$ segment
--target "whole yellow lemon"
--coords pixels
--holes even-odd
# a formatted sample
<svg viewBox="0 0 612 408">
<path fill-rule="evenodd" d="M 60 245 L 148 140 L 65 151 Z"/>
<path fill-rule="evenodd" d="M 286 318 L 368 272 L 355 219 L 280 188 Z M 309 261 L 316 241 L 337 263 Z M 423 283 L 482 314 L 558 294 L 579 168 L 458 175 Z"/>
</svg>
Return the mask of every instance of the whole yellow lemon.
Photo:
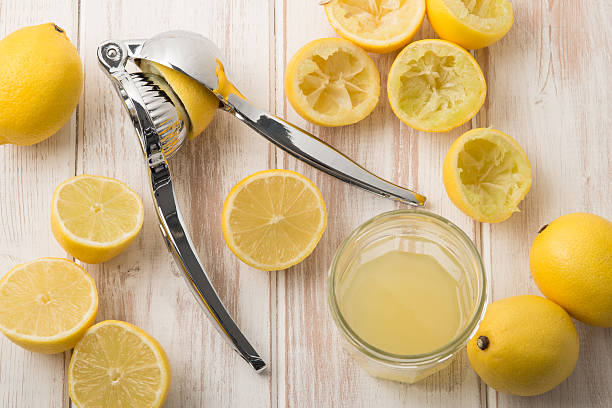
<svg viewBox="0 0 612 408">
<path fill-rule="evenodd" d="M 572 213 L 560 217 L 543 228 L 535 239 L 530 251 L 529 261 L 532 275 L 538 287 L 545 296 L 561 306 L 573 317 L 585 323 L 602 327 L 612 327 L 612 222 L 594 214 L 584 213 Z"/>
<path fill-rule="evenodd" d="M 523 295 L 502 299 L 489 305 L 478 330 L 467 346 L 468 357 L 473 368 L 486 384 L 500 392 L 522 396 L 533 396 L 549 391 L 566 379 L 572 372 L 577 362 L 579 351 L 579 340 L 577 332 L 569 315 L 559 306 L 546 298 L 530 295 Z"/>
<path fill-rule="evenodd" d="M 77 51 L 66 35 L 64 30 L 52 23 L 22 28 L 10 34 L 0 41 L 0 144 L 32 145 L 48 138 L 57 132 L 69 119 L 76 107 L 83 88 L 83 68 Z"/>
</svg>

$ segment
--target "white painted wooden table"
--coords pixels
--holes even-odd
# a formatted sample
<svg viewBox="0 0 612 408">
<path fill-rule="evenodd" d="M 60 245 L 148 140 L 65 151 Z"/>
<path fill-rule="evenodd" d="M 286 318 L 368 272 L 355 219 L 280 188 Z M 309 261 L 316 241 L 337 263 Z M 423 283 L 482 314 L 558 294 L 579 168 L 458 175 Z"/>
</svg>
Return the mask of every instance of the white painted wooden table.
<svg viewBox="0 0 612 408">
<path fill-rule="evenodd" d="M 257 104 L 304 126 L 375 172 L 402 185 L 413 187 L 429 196 L 428 208 L 454 221 L 472 237 L 480 249 L 492 279 L 493 299 L 524 293 L 539 293 L 529 274 L 528 249 L 540 226 L 567 212 L 588 210 L 612 220 L 612 28 L 612 3 L 608 0 L 514 0 L 515 24 L 508 36 L 492 47 L 475 53 L 487 77 L 488 95 L 485 106 L 472 122 L 447 134 L 425 134 L 400 124 L 391 111 L 384 90 L 374 114 L 356 125 L 328 130 L 308 124 L 291 109 L 283 93 L 283 75 L 287 60 L 300 46 L 315 38 L 335 35 L 316 0 L 177 0 L 170 2 L 135 0 L 0 0 L 0 37 L 22 26 L 52 21 L 65 28 L 84 61 L 85 89 L 76 115 L 55 137 L 34 147 L 0 146 L 0 276 L 16 264 L 42 256 L 67 256 L 50 235 L 49 208 L 53 186 L 78 173 L 100 174 L 122 179 L 142 195 L 146 207 L 144 231 L 128 251 L 106 264 L 84 266 L 96 279 L 100 296 L 99 320 L 120 319 L 135 323 L 156 337 L 167 351 L 174 371 L 167 407 L 612 407 L 612 330 L 577 324 L 581 341 L 580 361 L 573 375 L 555 390 L 535 398 L 521 398 L 498 394 L 480 381 L 463 354 L 450 367 L 413 386 L 368 378 L 343 352 L 326 308 L 325 279 L 335 248 L 352 229 L 370 217 L 399 206 L 341 183 L 279 152 L 253 132 L 222 111 L 199 139 L 188 144 L 171 163 L 176 176 L 181 204 L 194 239 L 218 291 L 238 323 L 272 367 L 268 374 L 256 375 L 217 335 L 191 296 L 159 234 L 137 138 L 110 84 L 96 64 L 96 46 L 107 38 L 144 38 L 169 29 L 191 29 L 211 38 L 224 51 L 236 84 Z M 327 230 L 315 252 L 303 263 L 284 272 L 262 273 L 243 264 L 229 252 L 222 239 L 219 218 L 224 196 L 237 181 L 256 171 L 271 168 L 290 168 L 305 174 L 319 186 L 328 205 L 329 219 Z M 475 223 L 454 207 L 445 194 L 441 179 L 441 162 L 453 139 L 471 127 L 493 126 L 515 137 L 526 150 L 534 169 L 534 184 L 519 213 L 500 225 Z M 50 356 L 28 353 L 0 337 L 0 407 L 70 407 L 66 383 L 69 352 Z M 395 54 L 374 57 L 384 83 Z M 426 22 L 418 38 L 433 38 L 433 32 Z"/>
</svg>

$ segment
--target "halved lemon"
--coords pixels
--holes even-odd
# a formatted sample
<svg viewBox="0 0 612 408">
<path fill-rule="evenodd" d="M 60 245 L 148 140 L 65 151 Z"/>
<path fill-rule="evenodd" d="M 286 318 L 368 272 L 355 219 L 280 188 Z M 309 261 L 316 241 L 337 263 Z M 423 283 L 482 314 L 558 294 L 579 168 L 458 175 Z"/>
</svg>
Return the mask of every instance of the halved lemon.
<svg viewBox="0 0 612 408">
<path fill-rule="evenodd" d="M 249 265 L 261 270 L 282 270 L 301 262 L 313 251 L 322 236 L 326 226 L 326 208 L 321 193 L 311 181 L 296 172 L 279 169 L 258 172 L 240 181 L 229 193 L 224 204 L 221 219 L 223 236 L 230 250 L 240 259 Z"/>
<path fill-rule="evenodd" d="M 388 96 L 392 109 L 398 118 L 408 125 L 416 129 L 429 132 L 443 132 L 459 126 L 471 119 L 482 107 L 486 94 L 486 83 L 482 72 L 477 62 L 466 50 L 450 42 L 442 40 L 427 39 L 414 42 L 405 47 L 398 55 L 392 65 L 387 81 Z"/>
<path fill-rule="evenodd" d="M 367 117 L 377 105 L 380 92 L 380 77 L 375 64 L 365 51 L 349 41 L 341 38 L 325 38 L 312 41 L 304 46 L 294 54 L 287 66 L 285 76 L 285 90 L 287 98 L 297 113 L 311 122 L 324 126 L 339 126 L 353 124 Z"/>
<path fill-rule="evenodd" d="M 98 297 L 95 282 L 80 266 L 66 259 L 52 258 L 42 258 L 14 267 L 0 281 L 0 331 L 16 344 L 30 351 L 49 354 L 63 352 L 73 347 L 95 320 L 98 309 Z"/>
<path fill-rule="evenodd" d="M 68 376 L 69 395 L 75 405 L 80 408 L 140 407 L 145 408 L 161 407 L 166 399 L 171 380 L 171 369 L 167 356 L 160 344 L 150 335 L 134 325 L 120 321 L 106 320 L 91 327 L 76 346 L 71 357 Z"/>
<path fill-rule="evenodd" d="M 383 53 L 390 52 L 400 48 L 410 41 L 422 25 L 425 14 L 425 0 L 332 0 L 325 5 L 326 15 L 331 25 L 339 35 L 355 43 L 370 52 Z"/>
<path fill-rule="evenodd" d="M 468 49 L 479 49 L 490 45 L 501 39 L 510 29 L 513 23 L 513 10 L 512 3 L 507 0 L 427 0 L 427 11 L 428 19 L 434 30 L 441 38 L 454 42 Z"/>
<path fill-rule="evenodd" d="M 188 118 L 181 117 L 182 120 L 189 119 L 190 126 L 187 136 L 190 139 L 194 138 L 201 134 L 212 121 L 219 106 L 219 100 L 211 91 L 195 80 L 185 74 L 152 61 L 142 60 L 139 65 L 143 72 L 153 73 L 160 76 L 166 80 L 180 101 L 173 100 L 174 104 L 179 107 L 178 111 L 180 116 L 184 116 L 186 111 Z"/>
<path fill-rule="evenodd" d="M 443 181 L 449 198 L 465 214 L 479 221 L 492 223 L 504 221 L 518 211 L 518 205 L 529 191 L 532 181 L 532 170 L 525 152 L 513 138 L 497 130 L 489 128 L 478 128 L 466 132 L 454 142 L 445 157 L 443 165 Z"/>
<path fill-rule="evenodd" d="M 69 254 L 86 263 L 101 263 L 113 258 L 127 248 L 136 238 L 142 227 L 144 214 L 142 201 L 136 192 L 120 181 L 102 176 L 81 175 L 72 178 L 62 183 L 55 189 L 52 200 L 51 217 L 52 232 L 59 243 Z"/>
</svg>

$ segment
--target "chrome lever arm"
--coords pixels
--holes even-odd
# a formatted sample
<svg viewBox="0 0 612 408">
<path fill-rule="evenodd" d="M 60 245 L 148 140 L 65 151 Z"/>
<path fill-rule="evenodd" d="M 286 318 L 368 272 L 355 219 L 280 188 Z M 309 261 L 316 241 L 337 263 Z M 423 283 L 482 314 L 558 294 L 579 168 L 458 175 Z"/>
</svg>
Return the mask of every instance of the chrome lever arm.
<svg viewBox="0 0 612 408">
<path fill-rule="evenodd" d="M 334 148 L 308 132 L 292 124 L 251 105 L 246 99 L 232 93 L 227 98 L 227 110 L 281 149 L 318 169 L 343 181 L 384 197 L 393 199 L 409 205 L 418 206 L 424 205 L 427 197 L 387 181 L 373 174 Z"/>
<path fill-rule="evenodd" d="M 161 230 L 167 244 L 198 302 L 202 305 L 205 312 L 215 328 L 234 350 L 258 372 L 264 371 L 267 366 L 243 334 L 227 311 L 211 283 L 196 253 L 190 238 L 185 228 L 177 203 L 169 168 L 162 149 L 162 143 L 144 99 L 131 77 L 124 68 L 127 61 L 140 46 L 138 41 L 130 42 L 107 41 L 98 48 L 99 61 L 122 100 L 136 130 L 147 164 L 156 211 L 158 216 Z"/>
<path fill-rule="evenodd" d="M 159 161 L 154 156 L 158 153 L 153 152 L 149 157 L 149 170 L 153 195 L 156 204 L 155 208 L 159 218 L 161 231 L 170 250 L 173 254 L 196 299 L 201 305 L 215 328 L 221 336 L 225 338 L 238 354 L 258 372 L 266 370 L 266 364 L 247 340 L 225 308 L 209 279 L 195 251 L 189 235 L 185 229 L 181 214 L 176 204 L 176 198 L 169 170 L 165 161 Z"/>
</svg>

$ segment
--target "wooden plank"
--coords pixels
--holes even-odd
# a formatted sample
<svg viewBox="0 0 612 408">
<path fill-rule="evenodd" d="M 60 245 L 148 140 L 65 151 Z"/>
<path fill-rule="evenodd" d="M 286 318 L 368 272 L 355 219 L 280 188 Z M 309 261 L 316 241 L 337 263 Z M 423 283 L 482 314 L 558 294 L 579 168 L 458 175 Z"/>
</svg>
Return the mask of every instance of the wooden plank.
<svg viewBox="0 0 612 408">
<path fill-rule="evenodd" d="M 168 354 L 173 370 L 173 381 L 166 407 L 201 406 L 268 406 L 270 402 L 270 375 L 256 375 L 231 349 L 214 330 L 194 300 L 162 241 L 152 203 L 142 156 L 132 127 L 107 79 L 97 65 L 96 48 L 101 41 L 110 38 L 144 38 L 169 29 L 193 30 L 211 38 L 225 52 L 232 78 L 253 101 L 265 107 L 269 106 L 268 9 L 245 0 L 229 2 L 184 0 L 162 7 L 147 1 L 112 2 L 83 2 L 81 13 L 82 42 L 87 72 L 84 119 L 79 131 L 78 172 L 102 174 L 123 180 L 140 193 L 145 204 L 145 222 L 142 234 L 127 252 L 108 263 L 91 268 L 100 288 L 100 319 L 122 319 L 135 323 L 157 338 Z M 241 328 L 266 360 L 271 356 L 269 276 L 244 265 L 229 252 L 222 238 L 219 219 L 224 198 L 234 184 L 251 173 L 268 167 L 268 144 L 228 114 L 219 112 L 212 126 L 196 140 L 188 143 L 170 163 L 177 186 L 177 194 L 195 244 L 221 297 Z"/>
<path fill-rule="evenodd" d="M 144 232 L 128 251 L 106 265 L 86 267 L 97 279 L 101 300 L 99 320 L 113 318 L 134 322 L 155 336 L 168 352 L 175 374 L 167 406 L 377 406 L 606 407 L 611 397 L 612 367 L 607 359 L 612 331 L 577 324 L 581 338 L 581 357 L 575 373 L 556 390 L 536 398 L 516 398 L 497 393 L 480 383 L 463 354 L 449 368 L 414 386 L 370 379 L 341 349 L 340 341 L 326 309 L 325 277 L 336 247 L 353 228 L 372 216 L 399 206 L 343 184 L 274 149 L 227 114 L 221 112 L 208 130 L 171 161 L 186 221 L 220 295 L 249 338 L 272 366 L 270 374 L 257 377 L 222 341 L 196 305 L 160 237 L 136 137 L 109 83 L 97 66 L 95 51 L 98 43 L 108 38 L 141 38 L 169 29 L 191 29 L 212 38 L 225 52 L 234 81 L 257 104 L 304 126 L 381 176 L 423 192 L 429 197 L 428 208 L 454 221 L 476 240 L 492 278 L 494 299 L 522 293 L 539 293 L 529 275 L 528 250 L 539 226 L 570 211 L 590 211 L 611 219 L 612 141 L 608 136 L 612 123 L 608 115 L 610 80 L 606 74 L 611 62 L 612 32 L 607 22 L 612 18 L 612 7 L 604 0 L 596 0 L 587 8 L 568 2 L 515 0 L 515 27 L 501 43 L 475 53 L 487 76 L 489 95 L 484 109 L 470 124 L 448 134 L 424 134 L 400 124 L 389 108 L 384 88 L 376 111 L 360 124 L 338 129 L 324 129 L 305 123 L 284 99 L 283 80 L 285 63 L 300 46 L 315 38 L 334 35 L 317 3 L 271 0 L 264 6 L 243 0 L 229 2 L 182 0 L 162 9 L 142 0 L 126 2 L 28 1 L 4 0 L 0 2 L 0 36 L 26 25 L 54 21 L 65 28 L 74 43 L 80 43 L 86 71 L 85 93 L 78 113 L 58 135 L 32 148 L 0 147 L 2 197 L 0 219 L 17 221 L 0 223 L 0 275 L 18 263 L 42 256 L 66 256 L 49 233 L 47 212 L 53 187 L 76 172 L 108 175 L 123 180 L 140 193 L 147 207 Z M 223 244 L 218 220 L 224 196 L 237 181 L 255 171 L 275 167 L 293 168 L 311 178 L 321 189 L 329 210 L 329 228 L 311 258 L 286 272 L 266 273 L 256 271 L 239 262 Z M 519 213 L 503 224 L 476 224 L 457 210 L 447 198 L 441 183 L 441 162 L 453 139 L 470 127 L 493 126 L 514 136 L 529 154 L 534 170 L 534 184 Z M 0 406 L 68 406 L 65 377 L 69 355 L 42 356 L 23 351 L 2 337 L 0 341 Z M 375 56 L 383 84 L 394 55 Z M 434 37 L 426 22 L 419 38 Z"/>
<path fill-rule="evenodd" d="M 327 310 L 325 282 L 331 260 L 342 239 L 354 228 L 372 216 L 401 206 L 344 184 L 278 152 L 278 166 L 294 169 L 312 179 L 321 190 L 328 208 L 328 228 L 315 252 L 302 263 L 279 277 L 279 301 L 278 359 L 285 365 L 284 382 L 279 381 L 279 406 L 407 407 L 434 406 L 478 406 L 480 402 L 480 384 L 463 354 L 448 368 L 413 386 L 377 380 L 368 376 L 342 351 L 340 340 Z M 386 77 L 396 53 L 389 55 L 373 56 L 381 74 L 382 91 L 379 104 L 370 117 L 355 125 L 339 128 L 326 129 L 309 124 L 295 113 L 286 100 L 277 97 L 277 112 L 284 115 L 291 121 L 304 127 L 341 150 L 372 171 L 399 184 L 414 187 L 429 197 L 428 208 L 449 218 L 474 236 L 474 223 L 455 208 L 446 197 L 441 180 L 441 165 L 443 157 L 454 138 L 467 129 L 469 125 L 448 134 L 425 134 L 401 125 L 390 109 L 385 91 Z M 284 65 L 298 48 L 316 38 L 335 36 L 326 19 L 322 8 L 314 2 L 302 3 L 277 1 L 277 17 L 283 14 L 285 21 L 280 31 L 285 39 L 278 38 L 276 52 L 283 55 L 282 64 L 277 64 L 277 89 L 282 89 Z M 432 30 L 426 24 L 418 38 L 432 38 Z M 295 29 L 295 21 L 309 30 Z"/>
<path fill-rule="evenodd" d="M 584 7 L 574 2 L 514 0 L 515 24 L 508 36 L 487 50 L 478 53 L 479 59 L 488 66 L 489 95 L 486 115 L 488 120 L 480 125 L 491 125 L 513 136 L 525 149 L 533 167 L 534 179 L 532 188 L 521 208 L 522 212 L 511 217 L 507 222 L 483 227 L 490 230 L 488 244 L 492 261 L 493 293 L 495 299 L 526 293 L 540 294 L 530 275 L 528 260 L 529 249 L 540 227 L 561 215 L 577 211 L 593 212 L 612 220 L 612 164 L 612 150 L 610 106 L 610 88 L 609 68 L 611 63 L 612 31 L 608 23 L 612 17 L 612 8 L 607 0 L 597 0 Z M 532 398 L 520 398 L 489 391 L 489 406 L 493 408 L 514 407 L 608 407 L 612 398 L 612 366 L 610 362 L 612 330 L 591 327 L 577 322 L 581 343 L 580 358 L 576 369 L 569 379 L 551 392 Z"/>
<path fill-rule="evenodd" d="M 75 170 L 75 144 L 77 115 L 73 115 L 69 122 L 53 137 L 32 147 L 0 146 L 0 189 L 2 193 L 0 200 L 0 231 L 0 277 L 15 265 L 45 256 L 66 257 L 65 253 L 52 236 L 49 225 L 49 215 L 52 192 L 56 185 L 73 175 Z M 65 378 L 69 353 L 54 355 L 42 355 L 25 351 L 7 340 L 4 336 L 0 336 L 0 407 L 67 407 L 69 403 L 65 387 Z M 76 1 L 64 0 L 43 3 L 33 0 L 2 0 L 0 4 L 0 38 L 21 27 L 53 22 L 65 29 L 71 41 L 77 46 L 78 34 L 78 21 Z"/>
</svg>

